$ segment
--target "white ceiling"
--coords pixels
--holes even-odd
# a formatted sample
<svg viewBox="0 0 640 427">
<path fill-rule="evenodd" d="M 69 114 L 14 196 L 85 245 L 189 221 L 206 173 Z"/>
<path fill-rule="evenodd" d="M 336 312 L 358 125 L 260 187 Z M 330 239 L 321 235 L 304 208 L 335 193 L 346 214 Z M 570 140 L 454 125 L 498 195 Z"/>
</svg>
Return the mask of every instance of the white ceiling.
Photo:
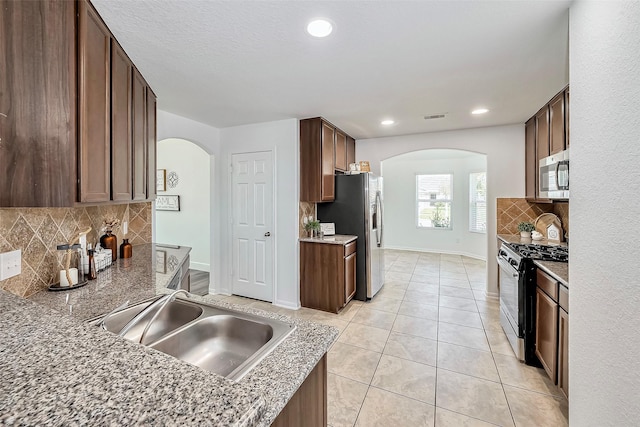
<svg viewBox="0 0 640 427">
<path fill-rule="evenodd" d="M 219 128 L 289 118 L 324 117 L 357 139 L 517 123 L 522 123 L 568 82 L 568 1 L 310 1 L 92 0 L 95 6 L 114 34 L 157 94 L 160 109 L 193 119 Z M 335 24 L 334 34 L 324 39 L 315 39 L 304 32 L 307 22 L 318 16 L 330 18 Z M 471 116 L 470 110 L 484 105 L 492 111 L 482 116 Z M 425 121 L 422 116 L 447 112 L 447 118 Z M 379 122 L 386 118 L 396 119 L 396 124 L 385 128 Z"/>
</svg>

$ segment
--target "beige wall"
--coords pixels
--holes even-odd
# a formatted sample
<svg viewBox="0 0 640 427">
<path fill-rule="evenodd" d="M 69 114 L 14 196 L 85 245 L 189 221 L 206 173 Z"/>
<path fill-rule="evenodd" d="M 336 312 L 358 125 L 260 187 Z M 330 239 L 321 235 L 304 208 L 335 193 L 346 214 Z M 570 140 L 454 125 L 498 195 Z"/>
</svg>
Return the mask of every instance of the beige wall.
<svg viewBox="0 0 640 427">
<path fill-rule="evenodd" d="M 28 297 L 46 288 L 51 284 L 58 282 L 57 273 L 62 269 L 60 255 L 56 249 L 57 245 L 70 242 L 83 230 L 93 227 L 86 241 L 95 244 L 99 239 L 99 233 L 103 220 L 116 217 L 121 223 L 128 220 L 129 226 L 128 238 L 132 244 L 147 243 L 151 242 L 151 225 L 152 221 L 151 203 L 136 203 L 111 206 L 97 206 L 70 208 L 14 208 L 0 209 L 0 253 L 20 249 L 22 250 L 22 274 L 0 282 L 0 288 L 23 297 Z M 122 229 L 116 231 L 119 245 L 122 241 Z"/>
</svg>

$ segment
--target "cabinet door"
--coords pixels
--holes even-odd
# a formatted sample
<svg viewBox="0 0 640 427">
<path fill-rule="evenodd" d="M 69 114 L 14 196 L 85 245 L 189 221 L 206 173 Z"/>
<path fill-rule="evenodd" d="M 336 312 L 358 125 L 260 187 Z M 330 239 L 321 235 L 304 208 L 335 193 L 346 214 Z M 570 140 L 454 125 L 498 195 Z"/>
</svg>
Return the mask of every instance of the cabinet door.
<svg viewBox="0 0 640 427">
<path fill-rule="evenodd" d="M 131 114 L 132 68 L 132 64 L 125 53 L 116 41 L 112 39 L 111 52 L 111 100 L 112 104 L 111 113 L 111 159 L 112 201 L 130 201 L 132 197 L 132 170 Z"/>
<path fill-rule="evenodd" d="M 334 161 L 334 147 L 335 131 L 333 127 L 323 121 L 322 126 L 322 143 L 321 147 L 322 165 L 321 171 L 322 179 L 322 188 L 321 201 L 333 201 L 335 197 Z"/>
<path fill-rule="evenodd" d="M 77 171 L 76 150 L 76 11 L 74 2 L 11 1 L 0 0 L 0 172 L 0 207 L 41 207 L 72 206 L 76 201 Z"/>
<path fill-rule="evenodd" d="M 335 137 L 335 169 L 342 171 L 346 171 L 348 169 L 347 158 L 347 139 L 346 135 L 338 130 L 336 130 Z"/>
<path fill-rule="evenodd" d="M 349 164 L 354 163 L 355 163 L 356 159 L 355 152 L 355 139 L 351 138 L 352 137 L 347 136 L 347 169 L 349 168 Z"/>
<path fill-rule="evenodd" d="M 536 138 L 537 158 L 538 162 L 539 160 L 549 156 L 549 114 L 548 107 L 544 106 L 536 115 Z M 536 167 L 539 167 L 539 163 L 536 163 Z"/>
<path fill-rule="evenodd" d="M 345 305 L 352 299 L 355 294 L 356 290 L 356 253 L 353 253 L 345 258 L 345 277 L 344 281 L 345 285 Z"/>
<path fill-rule="evenodd" d="M 536 335 L 535 352 L 547 373 L 554 383 L 556 382 L 557 364 L 557 349 L 558 343 L 557 339 L 558 311 L 558 305 L 546 293 L 539 288 L 536 288 Z"/>
<path fill-rule="evenodd" d="M 324 243 L 300 242 L 300 293 L 302 306 L 337 313 L 344 305 L 344 279 L 345 275 L 344 268 L 344 246 Z"/>
<path fill-rule="evenodd" d="M 569 317 L 567 312 L 560 308 L 559 311 L 559 323 L 558 327 L 559 331 L 558 365 L 558 385 L 560 389 L 567 398 L 569 393 L 568 372 L 569 371 L 568 364 L 568 348 L 569 326 Z"/>
<path fill-rule="evenodd" d="M 79 202 L 98 202 L 110 200 L 111 169 L 110 129 L 111 105 L 110 50 L 111 34 L 97 13 L 87 1 L 79 1 L 79 32 L 78 36 L 79 60 L 79 140 L 78 144 L 79 160 Z"/>
<path fill-rule="evenodd" d="M 147 111 L 146 123 L 148 157 L 147 162 L 148 162 L 147 181 L 148 185 L 147 196 L 148 199 L 156 199 L 156 174 L 157 164 L 156 149 L 157 145 L 156 134 L 156 97 L 149 87 L 147 87 L 146 94 L 146 113 Z"/>
<path fill-rule="evenodd" d="M 147 148 L 148 143 L 146 137 L 146 103 L 145 82 L 139 72 L 134 67 L 133 74 L 132 99 L 133 153 L 133 200 L 145 200 L 147 189 Z"/>
<path fill-rule="evenodd" d="M 570 144 L 569 117 L 569 107 L 570 103 L 569 98 L 569 86 L 565 91 L 565 106 L 564 104 L 565 110 L 565 142 L 566 148 L 569 148 Z"/>
<path fill-rule="evenodd" d="M 537 199 L 537 177 L 539 168 L 537 166 L 535 130 L 535 118 L 532 118 L 526 122 L 525 129 L 525 168 L 526 198 L 529 199 Z"/>
<path fill-rule="evenodd" d="M 564 104 L 564 91 L 552 99 L 549 105 L 550 135 L 550 139 L 549 143 L 550 147 L 550 155 L 558 153 L 565 149 L 565 127 Z"/>
</svg>

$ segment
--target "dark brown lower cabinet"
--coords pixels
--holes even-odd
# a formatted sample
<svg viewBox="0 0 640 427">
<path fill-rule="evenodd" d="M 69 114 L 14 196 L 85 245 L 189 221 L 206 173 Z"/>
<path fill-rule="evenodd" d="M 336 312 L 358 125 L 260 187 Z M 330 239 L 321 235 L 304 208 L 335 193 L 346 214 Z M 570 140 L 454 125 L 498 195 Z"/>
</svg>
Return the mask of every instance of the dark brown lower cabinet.
<svg viewBox="0 0 640 427">
<path fill-rule="evenodd" d="M 301 306 L 337 313 L 349 302 L 355 293 L 356 279 L 356 240 L 344 245 L 340 244 L 318 242 L 300 242 L 300 270 Z"/>
<path fill-rule="evenodd" d="M 272 426 L 279 427 L 297 427 L 301 426 L 310 427 L 326 427 L 327 423 L 327 363 L 325 354 L 299 388 L 272 424 Z"/>
<path fill-rule="evenodd" d="M 536 346 L 535 353 L 549 376 L 555 383 L 556 379 L 557 369 L 558 331 L 557 327 L 558 323 L 558 304 L 539 287 L 536 287 Z"/>
<path fill-rule="evenodd" d="M 564 395 L 568 398 L 569 391 L 568 374 L 569 370 L 568 365 L 568 348 L 569 326 L 569 315 L 564 309 L 559 308 L 559 323 L 558 327 L 559 333 L 558 358 L 558 386 Z"/>
</svg>

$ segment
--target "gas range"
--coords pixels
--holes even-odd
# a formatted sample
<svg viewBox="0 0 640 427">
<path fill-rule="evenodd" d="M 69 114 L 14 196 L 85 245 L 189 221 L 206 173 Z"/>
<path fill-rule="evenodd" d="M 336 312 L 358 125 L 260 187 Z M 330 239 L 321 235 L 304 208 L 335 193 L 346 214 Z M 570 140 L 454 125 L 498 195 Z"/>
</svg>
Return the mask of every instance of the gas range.
<svg viewBox="0 0 640 427">
<path fill-rule="evenodd" d="M 545 261 L 568 262 L 568 248 L 563 246 L 553 245 L 523 244 L 510 243 L 507 246 L 522 258 L 528 258 L 534 260 Z"/>
</svg>

